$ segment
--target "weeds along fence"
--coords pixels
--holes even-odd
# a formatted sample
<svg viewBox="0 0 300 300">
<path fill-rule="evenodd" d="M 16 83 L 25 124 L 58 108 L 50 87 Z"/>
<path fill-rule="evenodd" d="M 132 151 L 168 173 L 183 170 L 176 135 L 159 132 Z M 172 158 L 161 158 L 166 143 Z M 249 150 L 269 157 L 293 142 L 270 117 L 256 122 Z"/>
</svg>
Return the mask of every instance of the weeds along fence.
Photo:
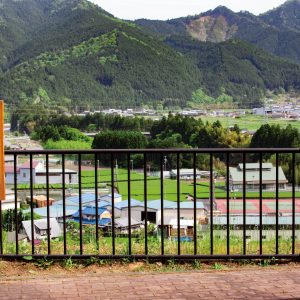
<svg viewBox="0 0 300 300">
<path fill-rule="evenodd" d="M 57 258 L 88 258 L 96 256 L 100 258 L 171 259 L 248 259 L 279 258 L 300 259 L 300 195 L 296 188 L 299 182 L 300 149 L 152 149 L 146 150 L 22 151 L 6 151 L 6 172 L 7 200 L 0 202 L 0 258 L 42 257 Z"/>
</svg>

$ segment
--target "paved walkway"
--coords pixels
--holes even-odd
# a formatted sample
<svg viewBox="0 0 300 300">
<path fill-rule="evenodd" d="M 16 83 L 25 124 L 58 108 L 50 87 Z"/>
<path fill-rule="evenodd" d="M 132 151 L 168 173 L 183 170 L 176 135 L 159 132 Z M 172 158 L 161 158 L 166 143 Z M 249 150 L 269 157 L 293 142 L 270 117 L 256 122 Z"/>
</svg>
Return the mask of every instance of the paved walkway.
<svg viewBox="0 0 300 300">
<path fill-rule="evenodd" d="M 144 273 L 113 274 L 101 275 L 93 274 L 79 275 L 64 277 L 60 276 L 28 279 L 9 278 L 0 280 L 0 299 L 58 299 L 62 300 L 67 299 L 99 299 L 103 300 L 108 299 L 146 299 L 226 299 L 300 299 L 300 269 L 263 269 L 231 271 L 164 273 Z"/>
</svg>

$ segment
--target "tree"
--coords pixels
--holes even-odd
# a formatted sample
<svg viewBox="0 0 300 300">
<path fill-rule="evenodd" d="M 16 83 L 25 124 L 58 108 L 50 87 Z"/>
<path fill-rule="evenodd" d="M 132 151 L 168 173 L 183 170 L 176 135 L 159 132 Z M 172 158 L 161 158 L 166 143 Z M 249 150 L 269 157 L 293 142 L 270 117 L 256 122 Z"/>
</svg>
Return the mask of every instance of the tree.
<svg viewBox="0 0 300 300">
<path fill-rule="evenodd" d="M 145 136 L 141 132 L 131 131 L 103 131 L 95 136 L 92 146 L 93 149 L 144 149 L 147 144 L 147 140 Z"/>
</svg>

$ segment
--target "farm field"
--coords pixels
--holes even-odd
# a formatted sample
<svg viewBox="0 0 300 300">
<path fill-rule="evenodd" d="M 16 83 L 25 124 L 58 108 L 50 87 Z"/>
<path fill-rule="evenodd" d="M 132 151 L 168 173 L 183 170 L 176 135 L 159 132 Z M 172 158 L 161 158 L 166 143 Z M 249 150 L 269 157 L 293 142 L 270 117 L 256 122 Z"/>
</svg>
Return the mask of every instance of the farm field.
<svg viewBox="0 0 300 300">
<path fill-rule="evenodd" d="M 264 116 L 250 115 L 246 115 L 238 118 L 222 117 L 205 116 L 201 116 L 201 118 L 204 122 L 208 122 L 212 123 L 216 121 L 217 120 L 219 120 L 224 127 L 227 127 L 232 126 L 236 124 L 242 129 L 252 130 L 256 130 L 266 123 L 271 124 L 269 125 L 277 124 L 281 126 L 281 127 L 285 127 L 290 124 L 292 126 L 300 130 L 300 121 L 296 120 L 280 119 L 265 118 Z"/>
</svg>

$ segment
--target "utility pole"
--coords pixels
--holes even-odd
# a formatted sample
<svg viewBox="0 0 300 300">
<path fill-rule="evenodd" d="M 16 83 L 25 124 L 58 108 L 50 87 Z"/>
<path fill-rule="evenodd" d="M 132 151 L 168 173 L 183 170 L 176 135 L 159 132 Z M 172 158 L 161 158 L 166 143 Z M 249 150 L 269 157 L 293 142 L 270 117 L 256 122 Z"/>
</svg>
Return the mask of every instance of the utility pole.
<svg viewBox="0 0 300 300">
<path fill-rule="evenodd" d="M 2 201 L 6 199 L 5 182 L 5 167 L 4 148 L 4 101 L 1 100 L 0 103 L 0 201 Z"/>
</svg>

